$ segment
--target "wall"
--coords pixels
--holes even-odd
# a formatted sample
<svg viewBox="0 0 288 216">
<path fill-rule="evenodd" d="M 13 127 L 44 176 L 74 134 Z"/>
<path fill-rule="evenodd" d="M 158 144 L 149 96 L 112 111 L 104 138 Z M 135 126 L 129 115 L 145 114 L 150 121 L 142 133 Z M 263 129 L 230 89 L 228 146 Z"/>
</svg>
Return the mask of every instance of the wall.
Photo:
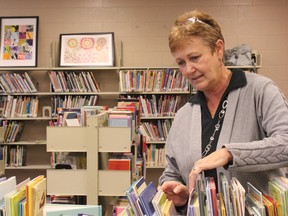
<svg viewBox="0 0 288 216">
<path fill-rule="evenodd" d="M 288 63 L 287 59 L 288 47 L 287 41 L 288 37 L 288 1 L 284 0 L 179 0 L 80 0 L 51 0 L 47 1 L 35 0 L 12 0 L 8 1 L 0 0 L 0 16 L 39 16 L 39 67 L 49 67 L 50 47 L 51 43 L 59 41 L 59 34 L 66 33 L 105 32 L 111 31 L 115 32 L 116 41 L 117 63 L 119 65 L 120 41 L 123 45 L 123 66 L 175 66 L 168 49 L 167 36 L 171 25 L 177 16 L 185 11 L 196 8 L 206 11 L 216 18 L 222 26 L 226 42 L 226 48 L 231 48 L 242 43 L 247 43 L 262 54 L 263 58 L 262 68 L 258 72 L 273 79 L 288 97 Z"/>
</svg>

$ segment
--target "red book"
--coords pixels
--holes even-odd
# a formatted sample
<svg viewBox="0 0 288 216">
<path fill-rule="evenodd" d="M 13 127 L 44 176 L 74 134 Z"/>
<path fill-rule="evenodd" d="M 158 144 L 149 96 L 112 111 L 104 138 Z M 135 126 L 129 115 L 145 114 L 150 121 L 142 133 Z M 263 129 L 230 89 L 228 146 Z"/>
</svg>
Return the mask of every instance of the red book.
<svg viewBox="0 0 288 216">
<path fill-rule="evenodd" d="M 112 158 L 108 160 L 108 170 L 130 170 L 131 166 L 131 160 L 129 159 L 114 159 Z"/>
</svg>

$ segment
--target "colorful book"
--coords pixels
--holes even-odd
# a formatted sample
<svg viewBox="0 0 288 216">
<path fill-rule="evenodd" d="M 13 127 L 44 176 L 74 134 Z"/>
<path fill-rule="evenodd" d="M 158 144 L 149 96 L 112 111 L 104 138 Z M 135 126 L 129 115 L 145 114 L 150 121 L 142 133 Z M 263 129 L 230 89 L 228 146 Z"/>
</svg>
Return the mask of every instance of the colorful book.
<svg viewBox="0 0 288 216">
<path fill-rule="evenodd" d="M 151 216 L 155 213 L 155 209 L 152 203 L 152 200 L 153 198 L 157 192 L 157 190 L 155 184 L 152 182 L 151 181 L 139 196 L 140 201 L 142 205 L 144 212 L 147 216 Z"/>
<path fill-rule="evenodd" d="M 59 215 L 66 216 L 101 216 L 102 214 L 102 207 L 99 205 L 79 205 L 59 204 L 46 204 L 43 211 L 43 216 L 61 216 Z"/>
<path fill-rule="evenodd" d="M 33 213 L 34 207 L 35 209 L 35 204 L 33 198 L 33 187 L 39 182 L 43 179 L 44 179 L 44 175 L 40 175 L 38 176 L 33 179 L 28 183 L 26 185 L 26 201 L 27 199 L 26 206 L 26 215 L 32 215 Z"/>
</svg>

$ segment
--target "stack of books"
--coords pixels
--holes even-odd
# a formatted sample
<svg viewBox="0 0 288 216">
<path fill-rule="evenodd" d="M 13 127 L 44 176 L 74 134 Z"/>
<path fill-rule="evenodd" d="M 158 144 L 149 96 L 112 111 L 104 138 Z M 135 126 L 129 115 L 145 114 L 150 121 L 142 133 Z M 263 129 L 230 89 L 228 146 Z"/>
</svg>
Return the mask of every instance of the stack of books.
<svg viewBox="0 0 288 216">
<path fill-rule="evenodd" d="M 141 216 L 145 215 L 150 216 L 160 216 L 177 215 L 177 213 L 174 205 L 171 201 L 167 199 L 166 194 L 162 191 L 157 189 L 153 182 L 146 183 L 145 179 L 146 178 L 142 177 L 133 183 L 130 188 L 126 192 L 129 204 L 119 215 L 129 215 Z"/>
<path fill-rule="evenodd" d="M 43 211 L 46 200 L 46 178 L 42 175 L 40 175 L 31 180 L 29 178 L 20 183 L 16 186 L 16 178 L 15 176 L 8 179 L 2 178 L 0 181 L 0 215 L 22 216 L 23 215 L 43 215 Z"/>
<path fill-rule="evenodd" d="M 216 186 L 213 178 L 200 175 L 196 182 L 196 189 L 191 192 L 188 203 L 187 212 L 187 216 L 193 216 L 197 215 L 202 216 L 206 215 L 217 216 L 242 216 L 246 215 L 265 216 L 283 216 L 288 215 L 288 179 L 284 177 L 277 177 L 268 182 L 269 193 L 267 194 L 262 192 L 249 182 L 247 182 L 247 192 L 237 179 L 232 177 L 230 183 L 222 172 L 219 177 L 219 192 L 216 194 Z"/>
<path fill-rule="evenodd" d="M 218 192 L 213 177 L 205 177 L 203 172 L 198 177 L 195 189 L 190 194 L 187 206 L 187 216 L 273 216 L 284 216 L 288 215 L 288 178 L 284 177 L 276 177 L 267 182 L 269 190 L 267 194 L 262 192 L 249 182 L 247 182 L 247 189 L 246 191 L 239 181 L 234 177 L 229 181 L 223 173 L 220 173 L 219 177 Z M 117 216 L 168 216 L 178 215 L 174 204 L 168 200 L 164 192 L 156 188 L 153 182 L 146 183 L 144 177 L 141 177 L 140 179 L 134 182 L 126 192 L 127 198 L 129 203 Z"/>
</svg>

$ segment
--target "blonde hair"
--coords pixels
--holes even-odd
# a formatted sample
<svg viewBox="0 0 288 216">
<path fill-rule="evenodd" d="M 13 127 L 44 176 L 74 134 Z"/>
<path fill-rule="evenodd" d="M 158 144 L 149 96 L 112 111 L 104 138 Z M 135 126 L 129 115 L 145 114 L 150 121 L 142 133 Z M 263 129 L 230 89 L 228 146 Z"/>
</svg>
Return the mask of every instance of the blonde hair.
<svg viewBox="0 0 288 216">
<path fill-rule="evenodd" d="M 221 32 L 221 28 L 217 21 L 207 14 L 196 10 L 187 12 L 182 15 L 178 17 L 171 29 L 169 37 L 169 46 L 171 52 L 175 52 L 178 48 L 182 48 L 192 37 L 197 37 L 202 38 L 205 43 L 211 48 L 212 52 L 216 51 L 215 50 L 217 40 L 222 40 L 224 44 L 224 38 Z"/>
</svg>

